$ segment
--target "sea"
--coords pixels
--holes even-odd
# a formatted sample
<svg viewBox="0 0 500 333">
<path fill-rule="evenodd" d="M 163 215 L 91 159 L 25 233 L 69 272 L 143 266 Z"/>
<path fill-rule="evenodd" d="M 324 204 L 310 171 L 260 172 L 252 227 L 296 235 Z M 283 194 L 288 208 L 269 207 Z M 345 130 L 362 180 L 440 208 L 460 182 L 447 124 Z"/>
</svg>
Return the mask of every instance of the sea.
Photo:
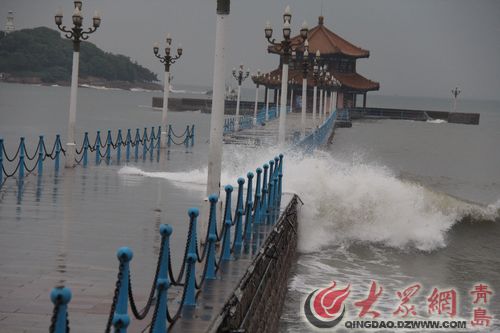
<svg viewBox="0 0 500 333">
<path fill-rule="evenodd" d="M 281 151 L 285 152 L 284 191 L 297 194 L 303 202 L 300 212 L 298 255 L 292 266 L 280 327 L 281 332 L 333 331 L 346 332 L 391 332 L 391 329 L 349 329 L 355 322 L 373 319 L 391 321 L 417 320 L 466 321 L 468 331 L 500 332 L 500 101 L 458 100 L 457 111 L 481 113 L 479 126 L 451 124 L 442 121 L 370 120 L 354 121 L 352 128 L 337 128 L 331 145 L 309 155 L 275 147 L 254 148 L 228 145 L 224 147 L 222 183 L 231 184 Z M 195 123 L 196 139 L 193 148 L 175 147 L 162 159 L 61 170 L 58 174 L 48 166 L 42 177 L 28 176 L 22 189 L 9 179 L 0 190 L 0 332 L 20 332 L 28 325 L 34 333 L 48 327 L 47 308 L 52 309 L 47 293 L 54 285 L 63 284 L 73 288 L 73 299 L 90 299 L 102 294 L 112 297 L 117 265 L 115 254 L 117 248 L 126 245 L 135 250 L 131 266 L 137 288 L 149 285 L 159 246 L 159 223 L 170 223 L 174 228 L 172 248 L 183 249 L 187 229 L 187 208 L 201 205 L 204 196 L 210 116 L 197 111 L 177 112 L 171 111 L 168 118 L 177 133 L 187 126 Z M 52 143 L 57 133 L 65 139 L 69 98 L 69 87 L 24 85 L 0 83 L 0 134 L 10 155 L 24 136 L 29 152 L 35 150 L 39 134 Z M 151 107 L 152 96 L 162 96 L 161 92 L 137 90 L 127 91 L 82 86 L 78 91 L 77 136 L 81 138 L 86 131 L 92 136 L 98 131 L 157 126 L 162 114 Z M 334 290 L 345 289 L 348 295 L 342 304 L 345 312 L 343 320 L 332 330 L 317 329 L 306 318 L 304 307 L 310 293 L 330 287 Z M 451 98 L 405 97 L 368 94 L 368 106 L 449 111 Z M 173 97 L 203 96 L 209 87 L 179 86 L 174 87 Z M 379 295 L 363 316 L 359 302 L 368 298 L 371 285 Z M 13 307 L 35 313 L 28 324 L 9 314 Z M 489 321 L 486 328 L 479 325 L 478 308 Z M 254 89 L 243 89 L 243 99 L 253 100 Z M 182 251 L 173 250 L 174 262 L 179 260 Z M 332 311 L 334 303 L 323 303 L 327 312 Z"/>
</svg>

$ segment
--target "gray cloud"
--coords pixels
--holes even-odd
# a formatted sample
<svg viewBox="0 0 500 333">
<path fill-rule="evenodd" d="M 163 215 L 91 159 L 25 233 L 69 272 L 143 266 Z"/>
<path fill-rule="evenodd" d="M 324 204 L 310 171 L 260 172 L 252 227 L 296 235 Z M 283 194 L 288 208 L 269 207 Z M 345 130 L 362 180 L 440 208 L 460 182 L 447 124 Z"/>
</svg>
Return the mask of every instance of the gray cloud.
<svg viewBox="0 0 500 333">
<path fill-rule="evenodd" d="M 358 61 L 358 72 L 381 83 L 381 95 L 398 95 L 450 97 L 450 90 L 456 85 L 460 85 L 464 98 L 478 98 L 499 99 L 500 83 L 500 2 L 493 0 L 418 0 L 323 0 L 323 14 L 328 27 L 353 43 L 371 51 L 371 58 Z M 171 33 L 175 43 L 181 42 L 185 50 L 183 58 L 173 67 L 176 83 L 211 85 L 215 35 L 215 0 L 147 0 L 143 1 L 123 0 L 84 0 L 85 23 L 90 24 L 94 8 L 102 12 L 103 20 L 101 28 L 90 40 L 108 52 L 125 54 L 161 75 L 163 66 L 153 58 L 152 45 L 154 41 L 163 40 L 166 32 Z M 270 20 L 275 30 L 279 33 L 282 11 L 288 3 L 293 10 L 292 27 L 297 33 L 302 20 L 306 19 L 311 27 L 315 25 L 322 6 L 322 0 L 232 0 L 227 43 L 227 75 L 231 68 L 242 62 L 253 70 L 273 70 L 278 62 L 277 56 L 267 55 L 263 29 L 266 20 Z M 0 15 L 3 26 L 8 10 L 15 10 L 15 21 L 17 29 L 44 25 L 54 28 L 53 15 L 58 6 L 62 6 L 65 14 L 64 21 L 69 24 L 73 2 L 58 0 L 1 0 Z"/>
</svg>

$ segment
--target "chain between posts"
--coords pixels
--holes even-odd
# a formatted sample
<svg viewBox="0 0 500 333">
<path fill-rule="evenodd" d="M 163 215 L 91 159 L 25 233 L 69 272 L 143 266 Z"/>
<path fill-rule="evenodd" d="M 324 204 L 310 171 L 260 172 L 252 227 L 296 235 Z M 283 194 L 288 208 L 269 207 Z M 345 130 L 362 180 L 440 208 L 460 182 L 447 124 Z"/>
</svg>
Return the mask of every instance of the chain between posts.
<svg viewBox="0 0 500 333">
<path fill-rule="evenodd" d="M 168 324 L 172 325 L 179 317 L 184 308 L 196 305 L 197 294 L 202 291 L 204 282 L 208 279 L 214 279 L 223 272 L 219 270 L 222 261 L 227 261 L 229 266 L 233 256 L 237 259 L 242 244 L 249 245 L 252 241 L 252 228 L 260 223 L 275 223 L 281 200 L 283 169 L 283 155 L 280 154 L 262 168 L 256 168 L 255 193 L 253 189 L 254 172 L 247 173 L 247 185 L 246 196 L 244 190 L 245 178 L 239 178 L 236 205 L 233 218 L 232 201 L 233 186 L 229 185 L 225 187 L 226 196 L 225 201 L 224 225 L 217 231 L 216 205 L 219 197 L 214 194 L 209 196 L 210 208 L 207 232 L 204 236 L 205 242 L 203 251 L 200 251 L 197 236 L 197 225 L 198 209 L 192 208 L 188 209 L 189 223 L 185 251 L 178 277 L 174 280 L 171 258 L 169 238 L 173 230 L 170 225 L 160 224 L 161 244 L 152 285 L 145 307 L 139 311 L 134 299 L 129 263 L 133 255 L 129 248 L 122 248 L 116 253 L 120 262 L 112 301 L 105 331 L 109 333 L 112 326 L 120 332 L 126 332 L 130 320 L 127 313 L 129 304 L 134 317 L 139 320 L 145 319 L 156 300 L 151 322 L 149 328 L 151 333 L 165 332 Z M 168 292 L 171 285 L 183 286 L 179 306 L 172 315 L 167 304 Z M 51 327 L 51 331 L 61 308 L 59 303 L 55 303 Z M 196 274 L 196 262 L 205 264 L 200 275 Z M 217 242 L 223 242 L 218 252 L 215 246 Z M 232 225 L 239 230 L 231 232 Z M 157 135 L 153 140 L 160 139 Z"/>
</svg>

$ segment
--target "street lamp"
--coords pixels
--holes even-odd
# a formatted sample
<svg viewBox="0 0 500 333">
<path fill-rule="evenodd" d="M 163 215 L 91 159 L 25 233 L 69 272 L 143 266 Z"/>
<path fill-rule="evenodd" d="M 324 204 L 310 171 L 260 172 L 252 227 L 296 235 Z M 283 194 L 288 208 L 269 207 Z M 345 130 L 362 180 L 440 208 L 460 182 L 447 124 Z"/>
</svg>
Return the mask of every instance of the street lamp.
<svg viewBox="0 0 500 333">
<path fill-rule="evenodd" d="M 239 114 L 240 108 L 241 88 L 242 82 L 249 76 L 250 72 L 248 69 L 245 72 L 243 64 L 240 64 L 239 69 L 233 68 L 232 73 L 233 78 L 237 79 L 238 85 L 237 99 L 236 112 L 236 118 L 235 131 L 239 131 Z"/>
<path fill-rule="evenodd" d="M 161 139 L 161 147 L 164 148 L 167 146 L 167 120 L 168 104 L 170 85 L 170 66 L 176 62 L 182 55 L 183 51 L 182 47 L 179 45 L 176 55 L 171 55 L 171 47 L 172 39 L 168 33 L 166 39 L 165 55 L 161 55 L 159 52 L 159 42 L 154 43 L 153 50 L 155 55 L 164 65 L 165 74 L 164 77 L 164 91 L 163 98 L 162 119 L 161 124 L 162 128 Z"/>
<path fill-rule="evenodd" d="M 261 78 L 261 74 L 260 69 L 258 69 L 256 74 L 252 75 L 253 78 L 256 83 L 255 106 L 254 104 L 254 125 L 256 125 L 257 117 L 258 104 L 259 90 L 259 81 Z"/>
<path fill-rule="evenodd" d="M 302 136 L 305 136 L 305 125 L 306 117 L 307 95 L 307 80 L 309 68 L 309 44 L 307 38 L 304 43 L 304 47 L 302 67 L 303 71 L 302 90 L 302 94 L 301 117 L 301 132 Z"/>
<path fill-rule="evenodd" d="M 456 87 L 451 91 L 454 99 L 453 102 L 453 110 L 451 111 L 455 112 L 456 110 L 456 108 L 458 96 L 461 92 L 461 90 L 457 87 Z"/>
<path fill-rule="evenodd" d="M 77 102 L 78 73 L 79 71 L 79 61 L 80 41 L 89 39 L 89 35 L 96 31 L 101 23 L 101 18 L 99 12 L 95 11 L 93 18 L 93 26 L 88 28 L 85 32 L 83 28 L 82 29 L 83 17 L 81 13 L 82 7 L 82 1 L 76 0 L 78 1 L 74 1 L 74 10 L 72 16 L 73 27 L 67 29 L 65 25 L 62 25 L 63 15 L 62 9 L 58 10 L 55 15 L 55 22 L 59 30 L 65 33 L 64 36 L 73 41 L 73 53 L 72 72 L 70 98 L 70 105 L 69 114 L 67 144 L 65 166 L 68 167 L 74 167 L 75 163 L 75 129 Z"/>
<path fill-rule="evenodd" d="M 317 89 L 319 81 L 319 70 L 320 56 L 320 52 L 321 51 L 317 50 L 315 56 L 313 66 L 313 77 L 314 81 L 313 96 L 313 125 L 316 126 L 317 122 L 316 123 L 317 102 Z"/>
<path fill-rule="evenodd" d="M 264 30 L 266 39 L 277 51 L 283 53 L 283 60 L 281 82 L 281 92 L 279 129 L 278 144 L 285 144 L 286 110 L 287 86 L 288 82 L 288 66 L 290 57 L 293 49 L 302 46 L 307 37 L 308 31 L 308 27 L 306 22 L 304 22 L 300 30 L 300 34 L 297 38 L 291 39 L 291 27 L 290 25 L 292 16 L 289 5 L 287 6 L 283 15 L 283 29 L 282 27 L 283 39 L 281 42 L 277 42 L 272 38 L 273 30 L 269 22 L 267 22 Z"/>
</svg>

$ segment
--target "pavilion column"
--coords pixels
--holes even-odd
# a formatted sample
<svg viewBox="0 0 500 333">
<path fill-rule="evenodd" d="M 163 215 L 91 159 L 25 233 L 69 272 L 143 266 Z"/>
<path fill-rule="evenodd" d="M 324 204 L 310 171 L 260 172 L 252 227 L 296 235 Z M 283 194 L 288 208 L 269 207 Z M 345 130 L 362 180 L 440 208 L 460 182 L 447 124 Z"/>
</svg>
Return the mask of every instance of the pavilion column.
<svg viewBox="0 0 500 333">
<path fill-rule="evenodd" d="M 267 122 L 269 118 L 269 100 L 270 96 L 269 91 L 269 89 L 266 85 L 265 94 L 265 103 L 266 101 L 265 110 L 265 121 Z"/>
<path fill-rule="evenodd" d="M 363 108 L 366 108 L 366 99 L 367 95 L 366 91 L 363 95 Z"/>
</svg>

